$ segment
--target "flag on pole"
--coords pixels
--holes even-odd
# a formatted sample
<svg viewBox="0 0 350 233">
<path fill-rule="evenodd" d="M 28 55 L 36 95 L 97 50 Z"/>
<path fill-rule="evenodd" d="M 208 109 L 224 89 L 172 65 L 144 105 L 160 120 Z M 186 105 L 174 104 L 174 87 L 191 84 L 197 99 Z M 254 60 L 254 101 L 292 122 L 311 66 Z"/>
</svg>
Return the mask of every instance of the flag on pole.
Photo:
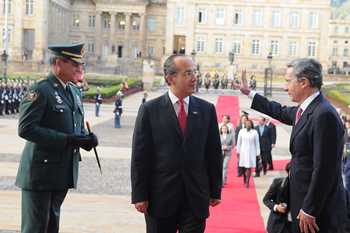
<svg viewBox="0 0 350 233">
<path fill-rule="evenodd" d="M 125 90 L 127 90 L 129 88 L 126 82 L 124 81 L 126 80 L 123 80 L 122 85 Z"/>
<path fill-rule="evenodd" d="M 215 74 L 215 69 L 216 68 L 212 67 L 212 74 Z"/>
</svg>

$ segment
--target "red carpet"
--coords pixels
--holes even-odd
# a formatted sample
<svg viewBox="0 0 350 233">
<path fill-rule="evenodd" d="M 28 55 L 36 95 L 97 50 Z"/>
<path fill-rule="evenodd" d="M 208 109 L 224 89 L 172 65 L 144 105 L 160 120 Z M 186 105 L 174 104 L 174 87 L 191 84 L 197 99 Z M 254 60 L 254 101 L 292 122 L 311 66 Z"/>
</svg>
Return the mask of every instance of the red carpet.
<svg viewBox="0 0 350 233">
<path fill-rule="evenodd" d="M 210 216 L 207 221 L 206 233 L 219 233 L 223 232 L 238 233 L 265 233 L 264 225 L 262 217 L 260 215 L 260 210 L 256 194 L 253 177 L 250 180 L 250 187 L 248 190 L 243 184 L 243 177 L 236 177 L 237 173 L 236 151 L 233 148 L 227 176 L 227 182 L 222 191 L 222 200 L 221 204 L 215 207 L 210 207 Z M 235 125 L 236 129 L 237 120 L 240 118 L 239 111 L 239 101 L 237 96 L 219 96 L 216 108 L 219 123 L 221 120 L 223 114 L 229 114 L 231 118 L 230 122 Z"/>
<path fill-rule="evenodd" d="M 284 160 L 273 160 L 274 171 L 275 170 L 285 170 L 286 168 L 287 162 L 288 164 L 291 160 L 292 159 L 288 159 Z"/>
</svg>

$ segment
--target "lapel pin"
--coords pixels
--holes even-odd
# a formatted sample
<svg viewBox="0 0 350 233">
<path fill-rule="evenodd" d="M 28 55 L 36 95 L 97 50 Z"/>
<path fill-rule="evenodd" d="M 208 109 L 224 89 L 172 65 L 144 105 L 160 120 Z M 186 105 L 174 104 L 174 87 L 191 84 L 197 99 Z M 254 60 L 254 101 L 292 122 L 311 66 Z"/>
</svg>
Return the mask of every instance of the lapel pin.
<svg viewBox="0 0 350 233">
<path fill-rule="evenodd" d="M 193 112 L 193 114 L 197 115 L 198 113 L 197 112 Z"/>
</svg>

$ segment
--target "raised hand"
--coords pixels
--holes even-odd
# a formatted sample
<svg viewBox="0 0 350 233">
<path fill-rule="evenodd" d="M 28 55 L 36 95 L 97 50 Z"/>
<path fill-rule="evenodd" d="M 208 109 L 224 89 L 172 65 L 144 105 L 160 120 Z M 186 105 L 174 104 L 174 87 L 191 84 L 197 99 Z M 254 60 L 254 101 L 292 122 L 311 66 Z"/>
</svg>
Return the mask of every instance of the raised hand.
<svg viewBox="0 0 350 233">
<path fill-rule="evenodd" d="M 240 85 L 236 83 L 232 84 L 236 87 L 234 88 L 238 88 L 243 94 L 247 95 L 249 94 L 251 90 L 248 85 L 248 83 L 246 77 L 246 69 L 243 69 L 242 72 L 241 85 Z"/>
</svg>

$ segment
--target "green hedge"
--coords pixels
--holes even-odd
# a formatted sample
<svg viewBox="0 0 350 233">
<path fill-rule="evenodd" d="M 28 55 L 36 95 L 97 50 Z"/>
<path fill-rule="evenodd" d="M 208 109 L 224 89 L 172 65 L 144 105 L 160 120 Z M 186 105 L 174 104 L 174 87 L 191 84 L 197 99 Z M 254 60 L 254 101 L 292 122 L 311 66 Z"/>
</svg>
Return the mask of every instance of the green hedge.
<svg viewBox="0 0 350 233">
<path fill-rule="evenodd" d="M 349 106 L 350 104 L 350 100 L 346 99 L 339 91 L 335 90 L 330 90 L 328 95 L 333 99 L 337 101 L 341 104 L 346 105 L 344 106 Z"/>
<path fill-rule="evenodd" d="M 104 90 L 102 90 L 101 95 L 102 98 L 109 98 L 114 95 L 119 91 L 122 84 L 121 84 L 114 86 Z M 87 92 L 83 93 L 85 94 L 84 99 L 95 99 L 95 95 L 96 93 Z M 126 82 L 130 90 L 132 88 L 135 86 L 135 82 L 133 81 L 130 80 L 126 81 Z"/>
</svg>

